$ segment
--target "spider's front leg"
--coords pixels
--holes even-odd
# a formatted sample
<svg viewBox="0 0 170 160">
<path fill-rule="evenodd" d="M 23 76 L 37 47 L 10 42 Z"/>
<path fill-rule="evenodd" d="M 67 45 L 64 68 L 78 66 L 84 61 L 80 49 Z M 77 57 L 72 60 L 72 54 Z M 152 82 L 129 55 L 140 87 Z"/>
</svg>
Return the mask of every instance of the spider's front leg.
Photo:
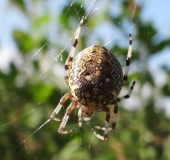
<svg viewBox="0 0 170 160">
<path fill-rule="evenodd" d="M 62 121 L 60 120 L 62 119 L 56 118 L 56 116 L 61 109 L 61 108 L 66 101 L 66 100 L 70 98 L 70 99 L 74 97 L 69 93 L 66 93 L 60 100 L 57 106 L 54 110 L 50 116 L 50 120 Z"/>
<path fill-rule="evenodd" d="M 64 129 L 67 122 L 72 111 L 76 106 L 77 108 L 78 102 L 76 101 L 72 101 L 68 107 L 63 118 L 58 130 L 59 133 L 61 134 L 65 134 L 70 133 L 74 131 L 73 129 L 71 130 L 69 130 L 65 131 Z"/>
<path fill-rule="evenodd" d="M 61 108 L 66 101 L 66 100 L 70 98 L 70 99 L 74 97 L 69 93 L 66 93 L 60 100 L 60 101 L 57 106 L 52 113 L 50 117 L 50 120 L 61 121 L 60 128 L 59 126 L 58 132 L 61 134 L 66 134 L 72 132 L 73 130 L 64 131 L 65 126 L 71 113 L 73 109 L 73 108 L 77 106 L 77 102 L 74 101 L 72 102 L 71 103 L 68 107 L 64 116 L 63 119 L 56 118 L 56 116 L 59 112 L 61 109 Z"/>
</svg>

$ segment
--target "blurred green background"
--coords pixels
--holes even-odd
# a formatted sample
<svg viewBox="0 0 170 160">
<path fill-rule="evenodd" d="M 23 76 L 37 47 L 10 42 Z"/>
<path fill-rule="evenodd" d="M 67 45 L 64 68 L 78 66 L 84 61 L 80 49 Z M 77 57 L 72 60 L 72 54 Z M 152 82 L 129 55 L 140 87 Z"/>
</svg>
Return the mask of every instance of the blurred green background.
<svg viewBox="0 0 170 160">
<path fill-rule="evenodd" d="M 107 0 L 87 1 L 79 0 L 75 1 L 39 0 L 32 0 L 28 1 L 20 0 L 2 0 L 0 3 L 1 8 L 0 22 L 1 26 L 0 35 L 0 106 L 0 159 L 9 160 L 29 160 L 35 159 L 44 160 L 48 159 L 53 160 L 119 160 L 170 160 L 170 114 L 168 111 L 168 105 L 170 108 L 170 65 L 168 64 L 170 60 L 170 29 L 165 27 L 165 21 L 168 17 L 168 13 L 160 12 L 169 5 L 165 1 L 160 5 L 153 4 L 153 8 L 147 8 L 146 1 L 128 1 L 124 0 L 118 1 Z M 77 120 L 77 110 L 74 110 L 65 128 L 70 129 L 74 128 L 75 132 L 65 135 L 60 135 L 57 131 L 60 123 L 52 121 L 35 133 L 33 132 L 47 120 L 63 94 L 69 91 L 64 80 L 64 64 L 73 41 L 75 31 L 82 16 L 90 10 L 82 29 L 81 35 L 77 49 L 77 52 L 90 45 L 97 44 L 104 45 L 114 53 L 124 69 L 129 40 L 129 32 L 133 37 L 133 51 L 129 78 L 127 83 L 120 94 L 122 96 L 126 94 L 133 80 L 137 82 L 133 92 L 131 98 L 119 103 L 119 112 L 116 130 L 110 132 L 108 141 L 102 141 L 96 138 L 91 131 L 91 128 L 96 125 L 104 126 L 104 113 L 97 113 L 91 123 L 83 122 L 83 128 L 79 131 Z M 147 19 L 146 12 L 146 7 L 150 12 L 156 11 L 160 14 L 156 15 L 157 24 L 162 24 L 161 31 L 152 20 Z M 69 103 L 67 102 L 57 117 L 62 117 Z"/>
</svg>

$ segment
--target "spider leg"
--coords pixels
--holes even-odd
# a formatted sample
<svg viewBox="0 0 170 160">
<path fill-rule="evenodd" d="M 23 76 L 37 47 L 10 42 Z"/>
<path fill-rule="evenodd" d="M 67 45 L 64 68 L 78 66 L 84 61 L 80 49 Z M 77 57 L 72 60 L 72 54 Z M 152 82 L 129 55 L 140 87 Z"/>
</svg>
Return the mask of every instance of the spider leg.
<svg viewBox="0 0 170 160">
<path fill-rule="evenodd" d="M 91 115 L 85 114 L 83 116 L 83 120 L 86 121 L 91 121 L 89 120 L 93 119 L 95 113 L 94 111 Z"/>
<path fill-rule="evenodd" d="M 61 109 L 61 108 L 68 98 L 72 99 L 70 98 L 74 97 L 69 93 L 66 93 L 60 100 L 57 106 L 54 110 L 50 116 L 50 120 L 62 121 L 61 120 L 61 119 L 55 117 Z"/>
<path fill-rule="evenodd" d="M 108 132 L 113 129 L 110 127 L 109 128 L 110 114 L 110 109 L 108 107 L 104 107 L 103 106 L 102 111 L 106 112 L 105 125 L 105 127 L 95 126 L 95 128 L 100 130 L 104 130 L 104 135 L 103 136 L 99 134 L 97 134 L 95 130 L 94 129 L 93 127 L 92 130 L 92 131 L 96 137 L 102 140 L 107 140 L 108 136 Z"/>
<path fill-rule="evenodd" d="M 129 45 L 128 52 L 126 60 L 126 64 L 125 71 L 123 79 L 123 86 L 125 84 L 128 78 L 129 67 L 130 65 L 130 61 L 132 54 L 132 37 L 130 33 L 129 35 Z"/>
<path fill-rule="evenodd" d="M 72 102 L 71 102 L 67 109 L 65 114 L 59 127 L 58 132 L 61 134 L 65 134 L 70 133 L 75 130 L 71 129 L 73 130 L 69 130 L 65 131 L 64 129 L 67 122 L 72 111 L 76 106 L 77 108 L 78 102 L 74 101 Z"/>
<path fill-rule="evenodd" d="M 111 128 L 109 125 L 110 115 L 110 109 L 108 107 L 104 107 L 103 106 L 102 111 L 105 111 L 106 113 L 105 123 L 105 127 L 95 126 L 96 129 L 102 130 L 104 131 L 104 135 L 103 136 L 99 134 L 97 134 L 95 130 L 94 131 L 94 127 L 92 130 L 95 136 L 100 139 L 103 140 L 107 140 L 108 136 L 108 132 L 115 129 L 116 127 L 116 122 L 118 111 L 118 104 L 116 104 L 122 100 L 130 98 L 130 96 L 135 85 L 135 80 L 132 84 L 128 94 L 120 98 L 118 98 L 115 100 L 113 104 L 114 104 L 114 117 Z"/>
<path fill-rule="evenodd" d="M 72 45 L 71 50 L 65 64 L 66 75 L 65 78 L 67 85 L 68 83 L 68 78 L 69 70 L 71 67 L 75 51 L 76 47 L 78 43 L 78 39 L 80 34 L 81 28 L 82 25 L 84 21 L 84 16 L 80 21 L 78 28 L 76 29 L 74 41 Z"/>
<path fill-rule="evenodd" d="M 112 125 L 112 129 L 115 129 L 116 127 L 116 123 L 118 111 L 118 105 L 116 100 L 114 103 L 114 115 Z"/>
<path fill-rule="evenodd" d="M 90 121 L 94 116 L 94 111 L 93 114 L 90 115 L 82 114 L 82 109 L 80 106 L 78 113 L 78 125 L 80 129 L 82 126 L 82 119 L 85 121 Z"/>
<path fill-rule="evenodd" d="M 131 98 L 130 97 L 136 82 L 134 80 L 133 82 L 128 93 L 129 94 L 127 94 L 124 96 L 116 99 L 117 102 L 119 102 L 125 99 Z"/>
<path fill-rule="evenodd" d="M 104 110 L 106 111 L 106 114 L 105 127 L 96 126 L 94 127 L 100 130 L 104 130 L 104 136 L 102 136 L 98 134 L 93 130 L 95 129 L 92 129 L 93 132 L 96 136 L 97 137 L 102 140 L 107 140 L 108 136 L 108 132 L 115 129 L 116 127 L 116 122 L 118 111 L 118 105 L 116 100 L 114 103 L 114 118 L 112 123 L 112 127 L 109 126 L 110 112 L 109 108 Z"/>
<path fill-rule="evenodd" d="M 70 99 L 74 97 L 69 93 L 66 93 L 61 99 L 59 103 L 52 113 L 49 120 L 62 121 L 58 130 L 59 133 L 62 134 L 66 134 L 72 132 L 73 130 L 64 131 L 65 126 L 72 111 L 78 104 L 79 103 L 75 101 L 71 102 L 67 109 L 65 114 L 63 118 L 63 119 L 56 118 L 56 116 L 61 109 L 61 108 L 68 98 L 70 98 Z"/>
<path fill-rule="evenodd" d="M 78 113 L 78 125 L 80 129 L 82 126 L 82 108 L 80 106 Z"/>
</svg>

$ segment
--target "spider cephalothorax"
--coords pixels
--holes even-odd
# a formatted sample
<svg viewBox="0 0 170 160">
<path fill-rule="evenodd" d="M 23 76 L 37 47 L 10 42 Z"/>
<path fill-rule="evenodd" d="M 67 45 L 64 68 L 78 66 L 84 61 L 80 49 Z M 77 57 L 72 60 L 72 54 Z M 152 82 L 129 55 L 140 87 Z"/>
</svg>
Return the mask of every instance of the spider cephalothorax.
<svg viewBox="0 0 170 160">
<path fill-rule="evenodd" d="M 66 134 L 72 132 L 73 130 L 64 131 L 64 129 L 70 115 L 72 111 L 75 107 L 79 107 L 78 118 L 78 124 L 80 128 L 82 125 L 82 117 L 85 121 L 89 121 L 92 118 L 95 111 L 102 111 L 106 112 L 105 127 L 95 126 L 96 129 L 104 130 L 104 136 L 97 134 L 94 128 L 92 130 L 95 135 L 99 138 L 103 140 L 107 140 L 109 131 L 115 129 L 116 125 L 116 118 L 118 111 L 118 106 L 117 102 L 130 97 L 132 91 L 135 84 L 135 80 L 133 83 L 128 94 L 120 98 L 117 98 L 122 87 L 127 81 L 131 55 L 132 49 L 132 38 L 130 34 L 129 39 L 129 48 L 126 61 L 126 66 L 124 76 L 120 64 L 116 57 L 109 51 L 105 47 L 96 45 L 88 47 L 79 53 L 74 57 L 75 48 L 78 42 L 81 26 L 85 20 L 82 19 L 76 31 L 75 39 L 67 60 L 65 64 L 66 73 L 65 80 L 69 87 L 71 93 L 66 93 L 61 99 L 59 103 L 51 115 L 50 119 L 58 121 L 62 121 L 58 130 L 58 132 L 62 134 Z M 57 118 L 55 118 L 62 106 L 69 97 L 72 101 L 68 107 L 64 116 L 62 120 Z M 108 105 L 114 105 L 114 117 L 112 121 L 112 125 L 109 124 L 110 120 L 110 110 Z"/>
</svg>

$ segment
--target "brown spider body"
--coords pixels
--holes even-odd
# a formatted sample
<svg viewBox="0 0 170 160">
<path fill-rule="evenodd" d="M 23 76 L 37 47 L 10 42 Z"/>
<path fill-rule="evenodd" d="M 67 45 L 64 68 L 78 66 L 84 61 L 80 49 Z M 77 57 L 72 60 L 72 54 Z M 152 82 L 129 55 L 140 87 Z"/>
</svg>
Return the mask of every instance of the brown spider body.
<svg viewBox="0 0 170 160">
<path fill-rule="evenodd" d="M 112 104 L 117 97 L 122 87 L 123 83 L 123 74 L 122 69 L 119 62 L 115 56 L 109 51 L 104 47 L 100 46 L 91 46 L 78 53 L 77 55 L 74 59 L 70 68 L 68 78 L 68 83 L 70 90 L 71 93 L 76 100 L 82 105 L 83 111 L 87 114 L 91 115 L 92 114 L 94 110 L 98 110 L 102 109 L 103 106 L 108 106 L 106 105 Z"/>
</svg>

